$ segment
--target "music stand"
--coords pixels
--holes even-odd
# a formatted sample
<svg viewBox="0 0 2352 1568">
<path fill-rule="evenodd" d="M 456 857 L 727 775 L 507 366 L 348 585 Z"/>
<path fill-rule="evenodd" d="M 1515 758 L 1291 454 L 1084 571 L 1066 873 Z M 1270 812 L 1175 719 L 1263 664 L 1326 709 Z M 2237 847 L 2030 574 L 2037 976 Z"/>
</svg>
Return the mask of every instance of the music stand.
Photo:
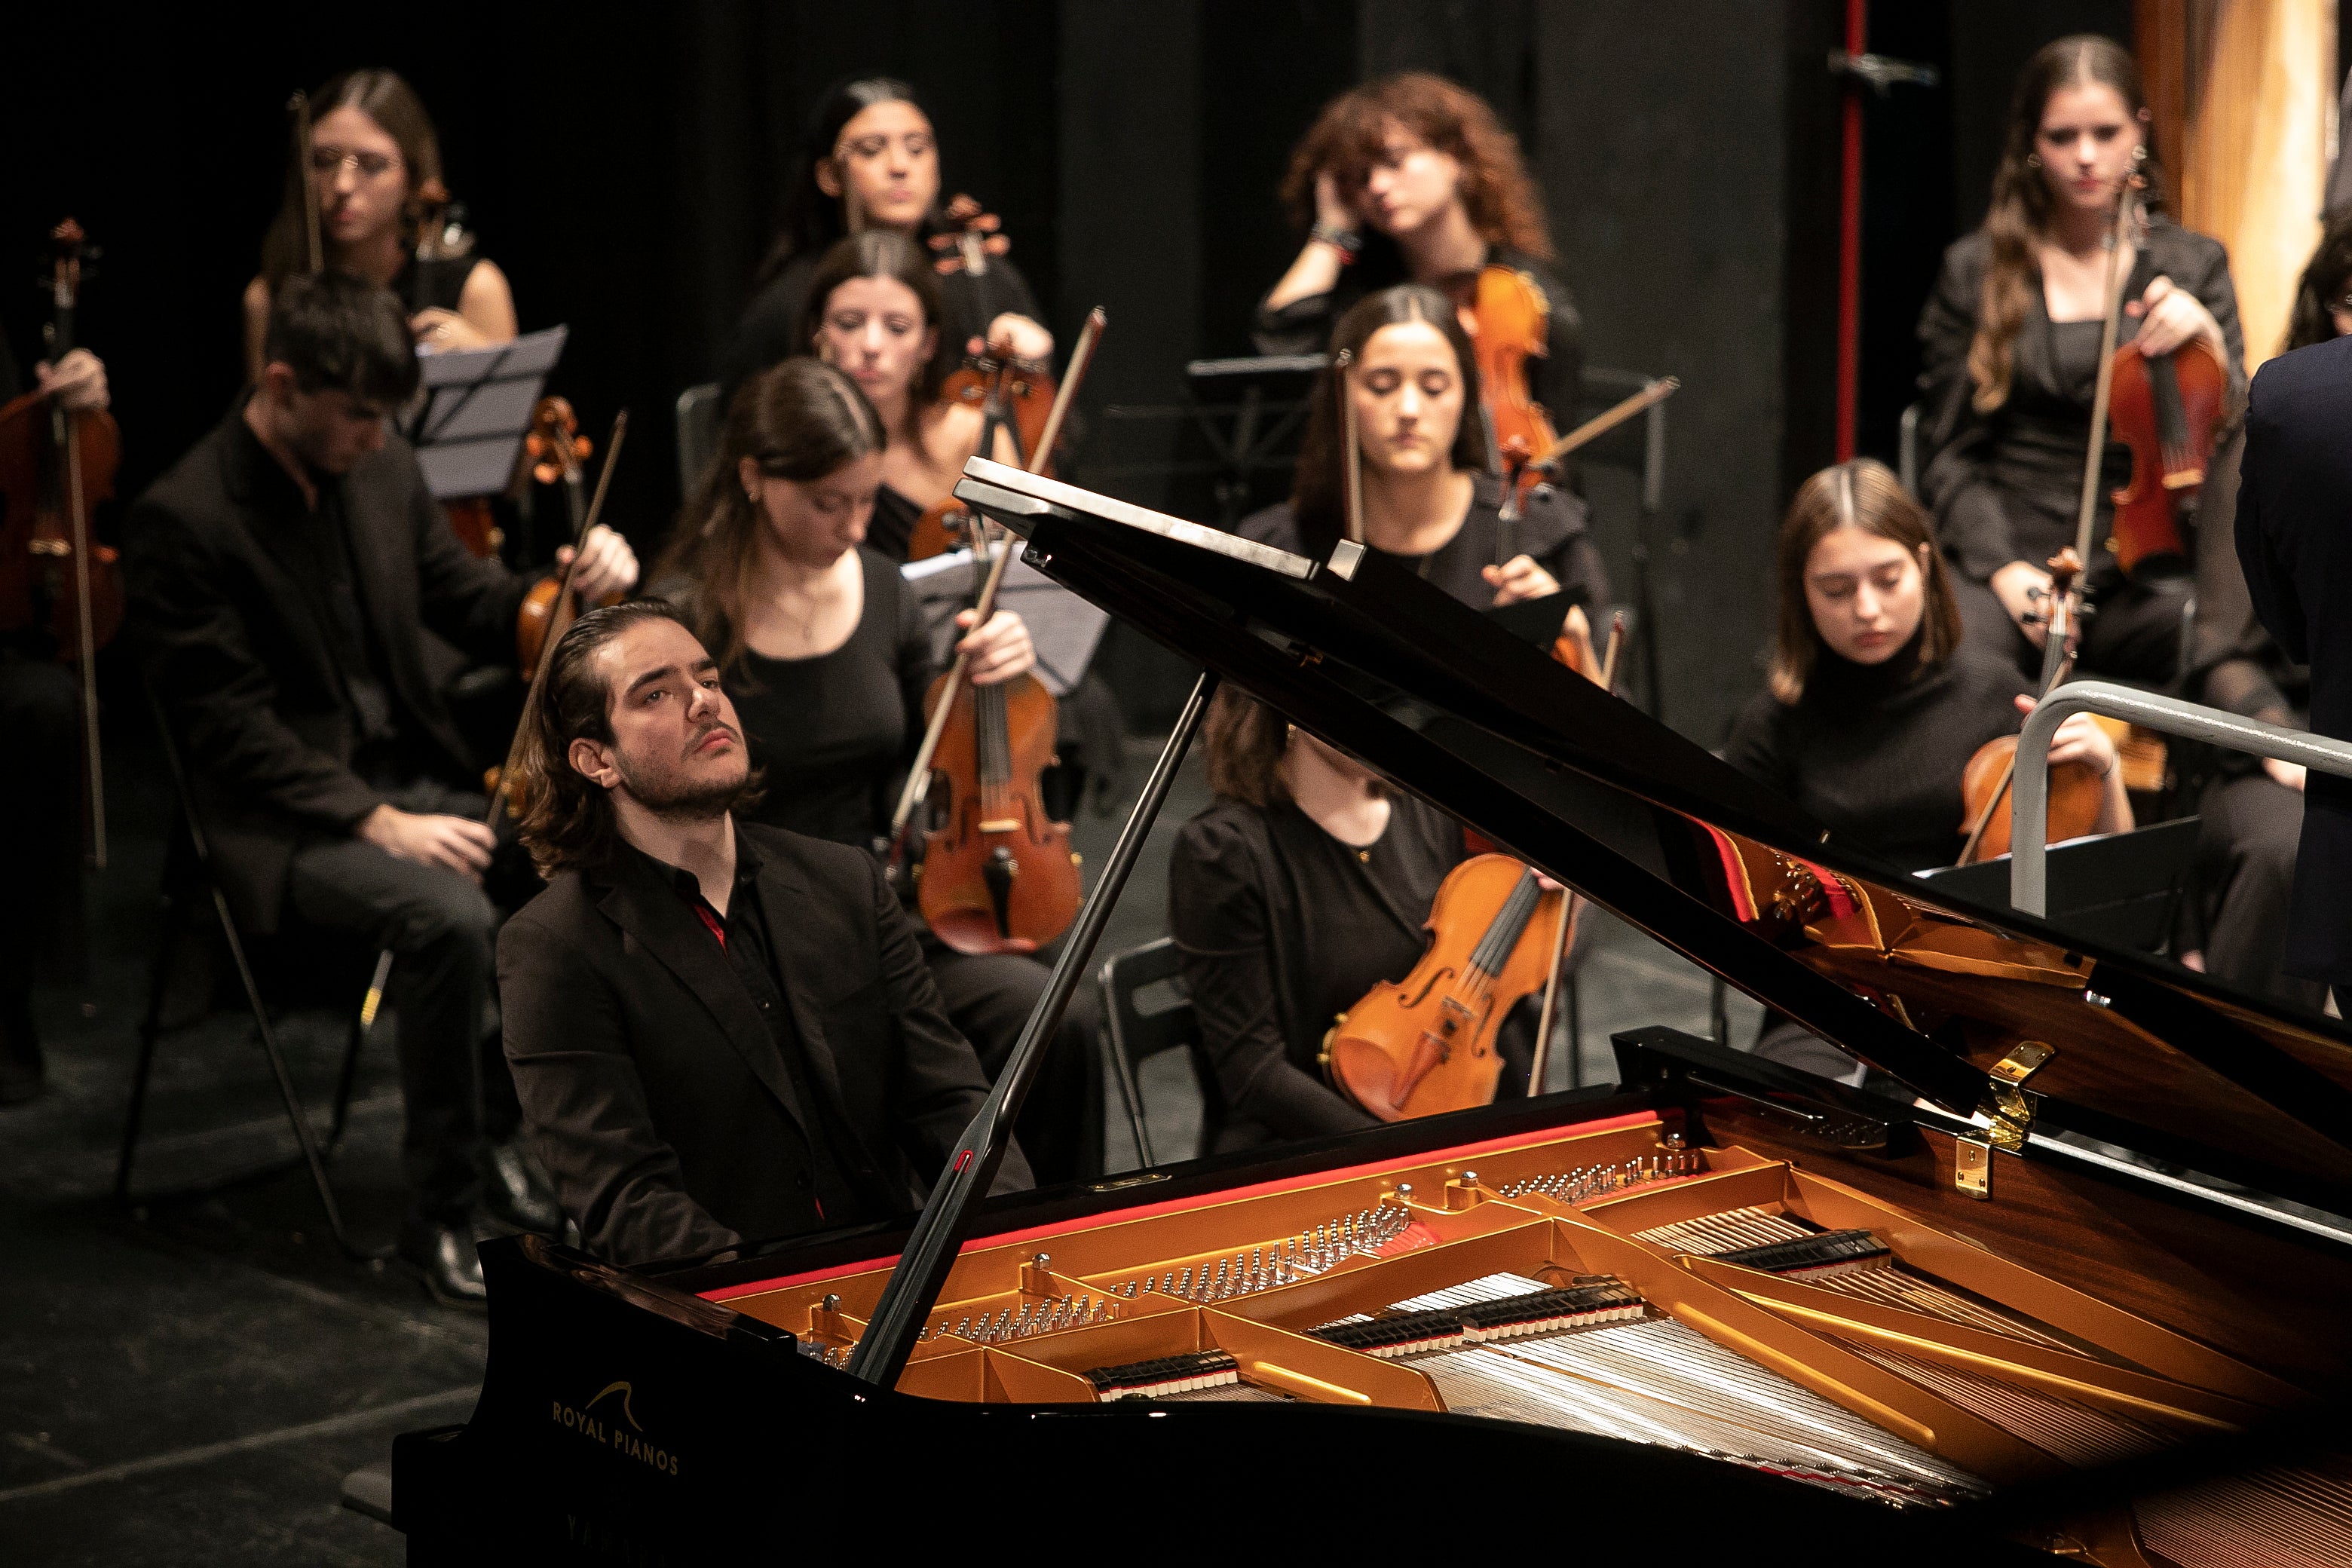
<svg viewBox="0 0 2352 1568">
<path fill-rule="evenodd" d="M 560 325 L 494 347 L 478 350 L 418 351 L 425 400 L 406 430 L 433 495 L 439 501 L 498 493 L 508 488 L 545 381 L 560 356 L 569 329 Z"/>
<path fill-rule="evenodd" d="M 1056 699 L 1066 697 L 1083 679 L 1108 624 L 1108 613 L 1053 582 L 1016 557 L 998 591 L 999 606 L 1018 613 L 1028 626 L 1036 656 L 1035 674 Z M 902 577 L 916 596 L 926 632 L 930 637 L 934 668 L 946 668 L 958 636 L 953 625 L 955 615 L 971 605 L 975 591 L 971 552 L 967 548 L 902 565 Z"/>
<path fill-rule="evenodd" d="M 2126 833 L 2078 838 L 2050 847 L 2047 858 L 2049 921 L 2085 938 L 2121 948 L 2154 952 L 2161 950 L 2171 935 L 2174 912 L 2197 847 L 2200 819 L 2191 816 Z M 1918 879 L 1933 891 L 1952 894 L 1990 910 L 2007 911 L 2010 894 L 2010 858 L 2005 855 L 1986 861 L 1922 872 Z"/>
<path fill-rule="evenodd" d="M 1328 363 L 1328 355 L 1314 353 L 1191 361 L 1186 366 L 1187 392 L 1194 424 L 1208 443 L 1220 474 L 1214 485 L 1221 525 L 1230 532 L 1238 524 L 1249 501 L 1252 475 L 1268 468 L 1288 468 L 1297 458 L 1297 438 L 1304 424 L 1313 376 Z"/>
</svg>

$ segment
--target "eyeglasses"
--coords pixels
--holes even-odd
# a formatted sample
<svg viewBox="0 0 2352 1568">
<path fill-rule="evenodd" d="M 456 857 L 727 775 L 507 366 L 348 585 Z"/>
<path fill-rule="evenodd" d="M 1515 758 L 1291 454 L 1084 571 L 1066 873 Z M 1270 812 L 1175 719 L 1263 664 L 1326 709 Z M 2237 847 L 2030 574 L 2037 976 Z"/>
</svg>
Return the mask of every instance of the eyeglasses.
<svg viewBox="0 0 2352 1568">
<path fill-rule="evenodd" d="M 403 166 L 400 157 L 375 153 L 352 152 L 329 146 L 313 146 L 310 157 L 310 167 L 315 174 L 331 176 L 345 166 L 353 169 L 364 179 L 373 180 Z"/>
</svg>

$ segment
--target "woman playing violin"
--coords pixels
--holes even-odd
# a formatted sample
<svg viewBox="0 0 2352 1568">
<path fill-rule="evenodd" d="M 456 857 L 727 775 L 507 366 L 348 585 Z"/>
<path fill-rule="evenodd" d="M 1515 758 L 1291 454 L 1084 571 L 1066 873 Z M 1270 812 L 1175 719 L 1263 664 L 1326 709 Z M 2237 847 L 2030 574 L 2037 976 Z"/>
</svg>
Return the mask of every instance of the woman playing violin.
<svg viewBox="0 0 2352 1568">
<path fill-rule="evenodd" d="M 1244 536 L 1287 550 L 1321 557 L 1343 535 L 1346 486 L 1341 402 L 1350 395 L 1362 469 L 1362 521 L 1365 542 L 1465 604 L 1483 608 L 1566 592 L 1596 610 L 1607 602 L 1606 574 L 1587 530 L 1584 502 L 1569 491 L 1539 485 L 1525 496 L 1519 519 L 1507 523 L 1501 517 L 1502 486 L 1485 468 L 1477 421 L 1478 375 L 1468 336 L 1445 294 L 1425 286 L 1402 284 L 1370 296 L 1350 308 L 1331 334 L 1335 363 L 1321 374 L 1313 396 L 1291 500 L 1244 521 Z M 1352 368 L 1343 374 L 1335 358 L 1344 350 Z"/>
<path fill-rule="evenodd" d="M 1571 423 L 1580 396 L 1580 320 L 1567 289 L 1549 265 L 1552 251 L 1538 195 L 1515 141 L 1482 98 L 1434 75 L 1412 71 L 1357 87 L 1327 105 L 1295 152 L 1281 194 L 1307 235 L 1305 247 L 1257 310 L 1254 336 L 1262 353 L 1296 353 L 1320 351 L 1349 308 L 1367 294 L 1407 280 L 1445 289 L 1458 307 L 1474 303 L 1479 272 L 1492 263 L 1525 275 L 1546 308 L 1543 353 L 1526 361 L 1527 397 Z"/>
<path fill-rule="evenodd" d="M 893 79 L 871 78 L 845 81 L 828 93 L 812 119 L 802 157 L 786 192 L 782 227 L 754 280 L 754 295 L 721 358 L 720 383 L 730 393 L 751 375 L 808 346 L 802 331 L 815 271 L 829 250 L 845 237 L 879 229 L 897 233 L 922 248 L 954 227 L 942 208 L 940 156 L 935 131 L 911 87 Z M 961 267 L 940 272 L 939 321 L 950 364 L 963 353 L 999 342 L 1018 359 L 1043 361 L 1051 355 L 1054 343 L 1025 279 L 1009 258 L 992 254 L 981 272 Z"/>
<path fill-rule="evenodd" d="M 1832 832 L 1850 837 L 1907 871 L 1948 865 L 1958 858 L 1965 835 L 1962 774 L 1969 759 L 1985 742 L 2016 732 L 2033 703 L 2016 671 L 1964 646 L 1948 571 L 1932 545 L 1929 521 L 1885 464 L 1864 459 L 1819 471 L 1801 487 L 1782 525 L 1776 557 L 1778 614 L 1769 688 L 1754 696 L 1735 723 L 1724 755 L 1733 765 L 1789 797 Z M 2085 715 L 2063 724 L 2051 753 L 2053 766 L 2080 760 L 2095 767 L 2106 784 L 2096 832 L 2127 831 L 2133 819 L 2112 740 Z"/>
<path fill-rule="evenodd" d="M 685 511 L 657 574 L 657 589 L 678 605 L 717 659 L 765 790 L 754 819 L 833 841 L 869 847 L 887 833 L 897 787 L 921 738 L 924 693 L 936 673 L 928 635 L 895 563 L 865 542 L 885 473 L 888 432 L 856 382 L 842 371 L 805 356 L 788 359 L 749 382 L 732 403 L 716 461 Z M 1003 1066 L 1046 981 L 1045 966 L 1021 954 L 960 954 L 925 933 L 924 951 L 948 1013 L 992 1073 Z M 1070 1178 L 1089 1166 L 1087 1093 L 1093 1047 L 1091 1009 L 1073 1006 L 1018 1123 L 1022 1144 L 1042 1183 Z M 1001 609 L 976 629 L 964 611 L 959 645 L 975 686 L 1003 682 L 1034 668 L 1029 631 L 1016 614 Z"/>
<path fill-rule="evenodd" d="M 2126 302 L 2119 336 L 2159 355 L 2200 339 L 2221 356 L 2234 404 L 2243 390 L 2243 346 L 2227 260 L 2218 241 L 2183 229 L 2162 214 L 2162 177 L 2148 134 L 2149 116 L 2132 57 L 2110 39 L 2081 35 L 2053 42 L 2030 60 L 2020 79 L 1985 224 L 1950 248 L 1920 323 L 1930 459 L 1922 479 L 1923 498 L 1936 512 L 1943 549 L 1958 569 L 1955 589 L 1969 644 L 2026 669 L 2039 668 L 2051 555 L 2074 540 L 2105 310 L 2109 248 L 2119 191 L 2137 174 L 2150 216 L 2116 260 Z M 2176 675 L 2189 562 L 2151 563 L 2128 581 L 2104 551 L 2094 551 L 2086 587 L 2098 613 L 2085 622 L 2080 669 L 2163 685 Z M 2108 490 L 2128 479 L 2129 455 L 2110 447 L 2111 467 L 2099 489 L 2103 538 Z M 2198 551 L 2197 594 L 2204 596 L 2210 552 Z"/>
<path fill-rule="evenodd" d="M 1234 688 L 1221 688 L 1205 721 L 1212 805 L 1184 826 L 1171 854 L 1170 914 L 1213 1081 L 1215 1107 L 1204 1154 L 1372 1127 L 1375 1120 L 1327 1083 L 1318 1060 L 1326 1030 L 1379 983 L 1406 976 L 1428 943 L 1423 928 L 1439 887 L 1465 852 L 1455 820 L 1412 796 L 1391 791 L 1362 764 L 1300 730 Z M 1501 1096 L 1523 1094 L 1533 1030 L 1506 1033 Z"/>
<path fill-rule="evenodd" d="M 331 79 L 310 96 L 310 167 L 292 173 L 285 202 L 264 239 L 262 272 L 249 283 L 243 297 L 247 376 L 257 375 L 271 300 L 280 281 L 310 268 L 307 202 L 300 180 L 313 185 L 325 266 L 391 289 L 404 301 L 417 344 L 429 349 L 473 349 L 506 342 L 517 336 L 517 316 L 509 280 L 494 262 L 473 253 L 471 240 L 444 220 L 448 203 L 435 127 L 414 90 L 395 72 L 360 68 Z"/>
<path fill-rule="evenodd" d="M 1757 693 L 1733 724 L 1725 760 L 1804 808 L 1821 825 L 1911 871 L 1951 864 L 1965 839 L 1962 772 L 1981 744 L 2017 731 L 2034 703 L 2017 672 L 1965 647 L 1948 572 L 1934 548 L 1929 520 L 1885 465 L 1867 458 L 1819 471 L 1800 488 L 1781 527 L 1776 556 L 1777 622 L 1768 689 Z M 2053 767 L 2077 762 L 2097 770 L 2105 784 L 2096 832 L 2127 831 L 2134 824 L 2114 742 L 2085 714 L 2062 724 L 2050 754 Z M 1791 1024 L 1769 1022 L 1756 1053 L 1820 1075 L 1860 1082 L 1861 1063 Z"/>
<path fill-rule="evenodd" d="M 847 373 L 868 398 L 888 436 L 867 545 L 898 562 L 907 559 L 908 535 L 922 510 L 950 495 L 967 459 L 979 452 L 984 416 L 970 402 L 940 399 L 949 359 L 940 353 L 940 292 L 930 263 L 904 235 L 873 228 L 841 241 L 829 250 L 812 278 L 803 340 L 818 357 Z M 1013 462 L 1014 446 L 1006 433 L 992 456 Z"/>
</svg>

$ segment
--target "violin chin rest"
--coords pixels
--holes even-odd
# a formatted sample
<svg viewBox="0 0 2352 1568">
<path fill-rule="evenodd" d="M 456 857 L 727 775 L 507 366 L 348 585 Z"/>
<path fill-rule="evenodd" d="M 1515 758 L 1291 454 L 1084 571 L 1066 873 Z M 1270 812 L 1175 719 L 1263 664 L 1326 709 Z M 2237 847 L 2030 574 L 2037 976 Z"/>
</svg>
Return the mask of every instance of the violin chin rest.
<svg viewBox="0 0 2352 1568">
<path fill-rule="evenodd" d="M 1002 934 L 992 912 L 984 909 L 957 909 L 925 912 L 935 935 L 951 950 L 967 954 L 1035 952 L 1039 944 L 1026 938 Z"/>
</svg>

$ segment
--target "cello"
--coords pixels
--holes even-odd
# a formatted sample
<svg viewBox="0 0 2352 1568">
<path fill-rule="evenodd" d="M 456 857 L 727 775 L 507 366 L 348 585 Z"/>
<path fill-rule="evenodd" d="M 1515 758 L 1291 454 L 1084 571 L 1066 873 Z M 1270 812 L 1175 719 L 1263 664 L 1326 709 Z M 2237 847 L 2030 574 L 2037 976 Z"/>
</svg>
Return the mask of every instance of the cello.
<svg viewBox="0 0 2352 1568">
<path fill-rule="evenodd" d="M 89 524 L 92 507 L 111 498 L 121 436 L 107 410 L 68 410 L 57 399 L 36 390 L 0 407 L 0 634 L 35 635 L 77 672 L 83 741 L 82 770 L 89 860 L 99 870 L 109 863 L 95 659 L 122 624 L 123 595 L 116 550 L 97 542 Z M 52 310 L 44 342 L 53 363 L 72 351 L 84 263 L 93 253 L 80 226 L 69 216 L 52 231 L 53 252 L 48 288 Z"/>
<path fill-rule="evenodd" d="M 1063 934 L 1076 916 L 1081 894 L 1077 856 L 1069 847 L 1069 825 L 1054 821 L 1044 801 L 1038 774 L 1052 762 L 1059 721 L 1052 694 L 1031 673 L 982 687 L 965 680 L 966 657 L 961 654 L 926 692 L 927 728 L 890 823 L 887 859 L 894 871 L 907 860 L 910 823 L 919 802 L 931 802 L 933 824 L 923 832 L 921 856 L 911 870 L 919 906 L 934 934 L 950 947 L 965 953 L 1034 952 Z M 1089 314 L 1040 443 L 1030 454 L 1029 469 L 1035 472 L 1076 393 L 1106 322 L 1099 308 Z M 974 627 L 990 619 L 1013 552 L 1009 539 L 1000 545 L 974 603 Z M 974 566 L 989 555 L 985 524 L 971 521 Z"/>
</svg>

